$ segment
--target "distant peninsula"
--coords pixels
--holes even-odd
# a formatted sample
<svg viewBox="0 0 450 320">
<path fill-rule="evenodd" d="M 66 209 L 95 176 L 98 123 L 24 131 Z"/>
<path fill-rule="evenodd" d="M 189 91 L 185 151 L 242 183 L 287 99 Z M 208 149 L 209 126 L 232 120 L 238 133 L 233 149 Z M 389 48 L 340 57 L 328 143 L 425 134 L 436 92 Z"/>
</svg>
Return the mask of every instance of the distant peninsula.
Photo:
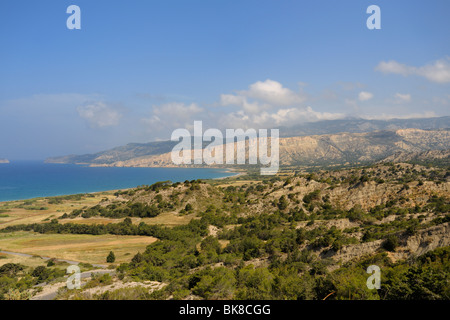
<svg viewBox="0 0 450 320">
<path fill-rule="evenodd" d="M 4 159 L 0 158 L 0 164 L 6 164 L 11 162 L 7 159 Z"/>
</svg>

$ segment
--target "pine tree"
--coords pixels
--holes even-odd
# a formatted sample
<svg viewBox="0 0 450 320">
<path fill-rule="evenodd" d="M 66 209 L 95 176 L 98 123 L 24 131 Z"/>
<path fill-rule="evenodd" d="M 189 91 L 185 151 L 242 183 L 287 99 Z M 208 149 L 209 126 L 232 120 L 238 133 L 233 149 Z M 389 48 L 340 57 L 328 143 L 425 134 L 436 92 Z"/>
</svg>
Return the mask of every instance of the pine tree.
<svg viewBox="0 0 450 320">
<path fill-rule="evenodd" d="M 113 252 L 111 250 L 110 252 L 106 259 L 107 263 L 114 263 L 115 261 L 115 256 Z"/>
</svg>

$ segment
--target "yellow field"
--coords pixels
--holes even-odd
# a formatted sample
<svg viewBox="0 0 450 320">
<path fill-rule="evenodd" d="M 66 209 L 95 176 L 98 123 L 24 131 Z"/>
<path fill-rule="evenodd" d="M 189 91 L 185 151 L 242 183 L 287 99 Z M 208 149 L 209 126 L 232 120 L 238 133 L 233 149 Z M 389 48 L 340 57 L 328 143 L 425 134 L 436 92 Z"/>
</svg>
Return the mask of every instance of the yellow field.
<svg viewBox="0 0 450 320">
<path fill-rule="evenodd" d="M 4 202 L 0 202 L 0 209 L 8 210 L 8 211 L 0 214 L 0 229 L 12 225 L 23 224 L 40 223 L 59 217 L 65 213 L 69 213 L 73 210 L 82 208 L 86 206 L 93 206 L 99 203 L 104 197 L 109 199 L 114 198 L 113 191 L 109 192 L 95 193 L 93 197 L 84 197 L 80 200 L 68 200 L 58 204 L 49 204 L 47 199 L 43 198 L 33 199 L 32 207 L 43 208 L 49 208 L 44 210 L 27 210 L 23 204 L 30 200 Z M 1 215 L 5 215 L 8 217 L 1 217 Z M 23 206 L 23 208 L 18 207 Z"/>
<path fill-rule="evenodd" d="M 12 233 L 0 234 L 0 249 L 3 250 L 61 259 L 65 259 L 74 261 L 97 264 L 106 264 L 106 258 L 109 252 L 113 251 L 116 257 L 116 263 L 129 262 L 136 253 L 145 251 L 146 246 L 158 240 L 152 237 L 134 236 L 96 235 L 53 234 L 41 234 L 30 232 L 14 232 Z M 0 266 L 10 261 L 7 259 L 0 259 Z"/>
<path fill-rule="evenodd" d="M 141 222 L 144 222 L 149 225 L 162 225 L 170 227 L 181 225 L 188 224 L 190 220 L 194 218 L 196 214 L 180 215 L 174 212 L 164 212 L 159 215 L 155 217 L 151 218 L 146 218 L 132 217 L 130 218 L 133 224 L 137 225 Z M 65 219 L 59 220 L 59 223 L 64 224 L 68 223 L 81 224 L 85 224 L 89 225 L 94 224 L 99 224 L 118 223 L 123 221 L 123 219 L 117 219 L 100 217 L 96 217 L 86 218 L 79 217 L 71 219 Z"/>
<path fill-rule="evenodd" d="M 116 259 L 115 263 L 129 262 L 138 251 L 143 252 L 148 245 L 158 240 L 152 237 L 103 235 L 46 234 L 40 234 L 32 232 L 14 232 L 10 233 L 0 233 L 0 250 L 36 255 L 37 257 L 25 257 L 0 253 L 0 265 L 12 262 L 34 267 L 48 263 L 38 256 L 69 260 L 94 264 L 102 264 L 107 265 L 106 258 L 110 251 L 114 252 Z M 114 191 L 94 193 L 93 196 L 84 196 L 79 200 L 64 200 L 60 203 L 53 203 L 45 198 L 5 202 L 0 202 L 0 229 L 20 224 L 44 223 L 61 216 L 65 213 L 69 213 L 73 210 L 96 205 L 103 199 L 115 199 Z M 189 223 L 195 214 L 180 215 L 175 212 L 165 212 L 154 218 L 131 218 L 134 225 L 143 222 L 150 224 L 159 224 L 167 226 L 175 226 Z M 124 220 L 99 217 L 85 218 L 78 217 L 74 219 L 60 219 L 58 223 L 100 224 L 118 223 Z"/>
<path fill-rule="evenodd" d="M 229 186 L 239 187 L 246 184 L 247 185 L 255 184 L 259 182 L 257 182 L 249 180 L 233 180 L 229 181 L 225 181 L 219 183 L 215 186 L 225 188 Z"/>
<path fill-rule="evenodd" d="M 46 265 L 48 261 L 36 256 L 37 257 L 25 257 L 14 255 L 7 254 L 3 253 L 0 253 L 0 266 L 5 264 L 8 263 L 13 263 L 20 264 L 34 268 L 38 266 L 44 266 Z"/>
</svg>

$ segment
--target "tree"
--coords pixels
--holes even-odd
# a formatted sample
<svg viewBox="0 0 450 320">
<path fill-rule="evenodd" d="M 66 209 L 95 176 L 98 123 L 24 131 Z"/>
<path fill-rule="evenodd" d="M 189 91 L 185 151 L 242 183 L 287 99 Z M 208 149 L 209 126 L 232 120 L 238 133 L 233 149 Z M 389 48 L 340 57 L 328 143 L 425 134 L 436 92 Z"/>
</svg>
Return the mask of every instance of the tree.
<svg viewBox="0 0 450 320">
<path fill-rule="evenodd" d="M 32 271 L 31 276 L 35 277 L 42 281 L 47 279 L 48 278 L 50 274 L 50 270 L 48 269 L 44 266 L 38 266 Z"/>
<path fill-rule="evenodd" d="M 389 235 L 383 243 L 382 245 L 385 250 L 393 252 L 397 248 L 399 244 L 399 240 L 398 239 L 395 235 L 391 234 L 392 235 Z"/>
<path fill-rule="evenodd" d="M 144 260 L 143 255 L 139 252 L 132 258 L 131 262 L 135 264 L 138 264 Z"/>
<path fill-rule="evenodd" d="M 282 195 L 279 200 L 278 203 L 278 208 L 281 210 L 283 210 L 287 208 L 289 203 L 285 196 L 286 195 Z"/>
<path fill-rule="evenodd" d="M 202 241 L 200 245 L 202 250 L 206 251 L 204 252 L 212 251 L 217 252 L 215 253 L 220 254 L 221 250 L 221 246 L 217 238 L 213 236 L 208 236 Z"/>
<path fill-rule="evenodd" d="M 114 263 L 115 261 L 115 255 L 111 250 L 110 252 L 106 259 L 107 263 Z"/>
<path fill-rule="evenodd" d="M 25 266 L 20 264 L 11 263 L 7 263 L 1 266 L 0 267 L 0 276 L 2 276 L 4 275 L 9 277 L 13 277 L 17 275 L 17 273 L 25 269 Z"/>
</svg>

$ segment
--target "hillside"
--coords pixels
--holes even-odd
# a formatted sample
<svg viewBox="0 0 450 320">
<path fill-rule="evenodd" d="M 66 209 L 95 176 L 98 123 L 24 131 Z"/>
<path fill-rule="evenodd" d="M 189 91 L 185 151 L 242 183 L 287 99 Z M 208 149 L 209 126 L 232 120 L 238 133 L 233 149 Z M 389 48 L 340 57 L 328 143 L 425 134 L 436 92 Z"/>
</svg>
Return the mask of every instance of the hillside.
<svg viewBox="0 0 450 320">
<path fill-rule="evenodd" d="M 379 131 L 364 133 L 341 133 L 325 135 L 280 138 L 280 166 L 308 166 L 361 164 L 379 161 L 387 157 L 404 152 L 422 152 L 432 150 L 443 150 L 450 149 L 450 130 L 443 130 L 400 129 L 395 131 Z M 107 152 L 93 155 L 89 162 L 86 157 L 83 163 L 88 163 L 95 166 L 140 167 L 158 167 L 173 166 L 168 142 L 161 144 L 162 148 L 152 149 L 153 154 L 136 156 L 135 152 L 123 147 L 123 152 L 117 151 L 122 149 L 117 148 Z M 49 159 L 48 162 L 62 162 L 80 160 L 76 158 L 67 158 Z M 144 152 L 143 146 L 140 153 Z"/>
<path fill-rule="evenodd" d="M 153 185 L 118 191 L 94 204 L 67 211 L 52 213 L 53 220 L 24 224 L 13 220 L 0 230 L 0 235 L 40 234 L 45 235 L 79 235 L 157 238 L 145 250 L 127 258 L 127 262 L 114 266 L 117 275 L 102 282 L 93 278 L 82 291 L 63 290 L 58 293 L 57 299 L 110 299 L 132 297 L 136 299 L 322 299 L 332 293 L 331 299 L 448 299 L 448 285 L 450 250 L 450 173 L 447 169 L 400 163 L 396 164 L 387 163 L 360 168 L 331 171 L 322 170 L 311 173 L 284 171 L 278 176 L 255 180 L 248 176 L 218 181 L 186 181 L 182 183 L 159 182 Z M 384 278 L 381 290 L 370 291 L 365 285 L 367 265 L 380 266 Z M 152 290 L 141 287 L 122 289 L 123 285 L 130 282 L 152 283 Z M 69 198 L 59 197 L 49 201 L 63 204 L 70 209 Z M 3 207 L 11 209 L 7 203 Z"/>
<path fill-rule="evenodd" d="M 360 133 L 376 131 L 395 131 L 401 129 L 405 129 L 412 128 L 426 130 L 434 130 L 442 128 L 450 128 L 450 116 L 443 117 L 404 119 L 377 120 L 357 119 L 350 119 L 332 120 L 313 122 L 304 123 L 291 127 L 280 127 L 280 135 L 286 137 L 315 135 L 334 134 L 343 132 L 356 133 Z"/>
<path fill-rule="evenodd" d="M 322 121 L 311 123 L 305 123 L 296 127 L 280 128 L 280 134 L 282 147 L 280 154 L 283 165 L 297 164 L 320 165 L 324 163 L 339 163 L 380 160 L 397 152 L 417 152 L 421 151 L 447 149 L 450 145 L 448 131 L 438 129 L 445 128 L 450 128 L 450 117 L 440 117 L 436 118 L 416 119 L 368 120 L 358 119 Z M 118 166 L 171 166 L 170 152 L 177 142 L 167 141 L 144 143 L 134 143 L 93 154 L 60 156 L 48 158 L 45 162 L 54 163 L 63 163 Z M 370 153 L 366 154 L 360 149 L 362 145 Z M 409 128 L 420 129 L 415 131 Z"/>
<path fill-rule="evenodd" d="M 405 162 L 424 165 L 439 166 L 450 166 L 450 150 L 433 150 L 421 152 L 397 152 L 381 161 L 385 163 L 390 162 L 397 163 L 401 162 Z"/>
</svg>

